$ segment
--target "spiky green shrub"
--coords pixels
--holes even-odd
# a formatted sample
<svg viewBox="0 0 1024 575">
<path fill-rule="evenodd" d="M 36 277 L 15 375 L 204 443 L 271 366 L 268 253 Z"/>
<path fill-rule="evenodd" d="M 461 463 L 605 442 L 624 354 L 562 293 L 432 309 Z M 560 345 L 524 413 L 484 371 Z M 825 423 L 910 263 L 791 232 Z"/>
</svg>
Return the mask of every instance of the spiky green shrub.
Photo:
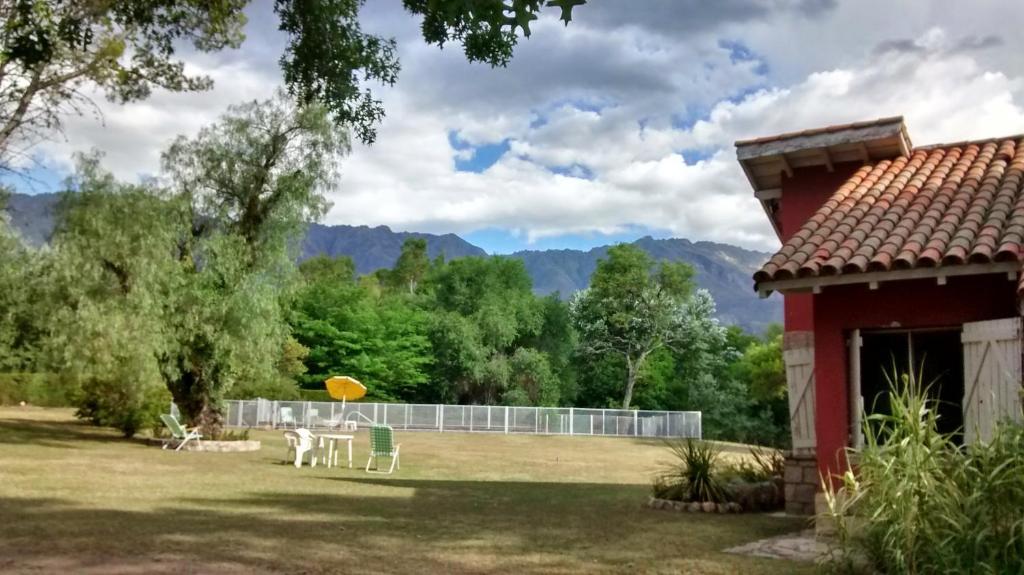
<svg viewBox="0 0 1024 575">
<path fill-rule="evenodd" d="M 725 497 L 724 490 L 717 476 L 717 465 L 721 452 L 713 443 L 697 440 L 687 439 L 666 443 L 673 458 L 660 476 L 656 477 L 653 484 L 654 495 L 659 498 L 683 501 L 716 502 L 724 501 Z"/>
<path fill-rule="evenodd" d="M 890 414 L 869 416 L 864 424 L 865 447 L 849 452 L 850 461 L 856 461 L 856 471 L 844 473 L 836 488 L 825 482 L 828 510 L 823 520 L 836 525 L 836 547 L 825 565 L 829 570 L 843 572 L 873 571 L 896 574 L 964 573 L 1020 573 L 1024 564 L 1024 431 L 1019 426 L 1001 425 L 992 441 L 961 448 L 952 435 L 938 432 L 936 401 L 929 398 L 919 370 L 890 375 Z"/>
</svg>

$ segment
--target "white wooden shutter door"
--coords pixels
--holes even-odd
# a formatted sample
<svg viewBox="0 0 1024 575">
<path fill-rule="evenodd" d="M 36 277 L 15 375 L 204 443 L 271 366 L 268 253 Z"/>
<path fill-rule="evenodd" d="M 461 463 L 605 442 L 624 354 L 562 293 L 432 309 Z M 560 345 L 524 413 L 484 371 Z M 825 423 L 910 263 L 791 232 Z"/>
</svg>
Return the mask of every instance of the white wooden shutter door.
<svg viewBox="0 0 1024 575">
<path fill-rule="evenodd" d="M 964 354 L 965 386 L 963 405 L 965 442 L 985 441 L 991 438 L 997 424 L 1004 420 L 1021 421 L 1022 322 L 1020 317 L 963 324 L 962 338 Z"/>
<path fill-rule="evenodd" d="M 792 332 L 786 334 L 783 354 L 786 372 L 789 401 L 792 438 L 793 449 L 815 448 L 816 444 L 815 433 L 815 416 L 814 353 L 813 336 L 812 332 Z"/>
<path fill-rule="evenodd" d="M 860 356 L 862 344 L 862 340 L 859 329 L 855 329 L 851 332 L 848 342 L 849 388 L 849 394 L 848 398 L 849 404 L 850 432 L 849 445 L 857 449 L 863 446 L 863 401 L 861 385 L 861 365 Z"/>
</svg>

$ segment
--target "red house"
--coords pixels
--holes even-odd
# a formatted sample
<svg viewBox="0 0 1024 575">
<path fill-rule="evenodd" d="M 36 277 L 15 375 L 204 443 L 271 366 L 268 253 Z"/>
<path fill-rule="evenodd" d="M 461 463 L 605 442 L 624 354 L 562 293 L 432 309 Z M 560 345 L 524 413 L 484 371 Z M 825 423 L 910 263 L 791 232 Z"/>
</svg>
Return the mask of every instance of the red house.
<svg viewBox="0 0 1024 575">
<path fill-rule="evenodd" d="M 799 513 L 813 513 L 819 479 L 845 470 L 845 447 L 860 445 L 862 414 L 887 409 L 888 373 L 911 365 L 924 370 L 924 382 L 934 382 L 930 391 L 941 400 L 940 424 L 966 442 L 984 440 L 1001 419 L 1021 420 L 1021 268 L 1024 257 L 1024 136 L 913 147 L 901 116 L 736 142 L 738 160 L 784 246 L 754 275 L 755 289 L 764 296 L 776 291 L 784 294 L 785 321 L 784 354 L 789 392 L 793 449 L 786 466 L 787 510 Z"/>
</svg>

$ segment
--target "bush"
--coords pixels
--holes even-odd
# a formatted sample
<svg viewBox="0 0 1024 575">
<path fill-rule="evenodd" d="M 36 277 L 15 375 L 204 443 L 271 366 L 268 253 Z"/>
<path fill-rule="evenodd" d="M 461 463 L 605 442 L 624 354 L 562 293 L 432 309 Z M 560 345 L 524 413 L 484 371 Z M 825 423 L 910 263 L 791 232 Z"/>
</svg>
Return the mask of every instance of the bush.
<svg viewBox="0 0 1024 575">
<path fill-rule="evenodd" d="M 171 400 L 170 394 L 164 387 L 103 379 L 90 379 L 82 383 L 82 391 L 76 416 L 89 421 L 95 425 L 114 427 L 122 432 L 125 437 L 132 437 L 141 429 L 154 428 L 159 420 L 159 415 L 165 412 Z"/>
<path fill-rule="evenodd" d="M 836 525 L 836 547 L 825 566 L 835 572 L 878 571 L 888 573 L 1019 573 L 1024 552 L 1024 428 L 1010 425 L 1001 425 L 992 441 L 963 447 L 957 445 L 953 435 L 938 432 L 936 402 L 927 397 L 927 389 L 912 372 L 890 378 L 891 415 L 871 415 L 864 424 L 865 446 L 848 454 L 858 462 L 857 473 L 845 472 L 838 487 L 826 486 L 828 509 L 824 519 Z"/>
<path fill-rule="evenodd" d="M 653 488 L 655 497 L 680 501 L 719 502 L 724 501 L 724 491 L 717 477 L 716 465 L 720 455 L 720 449 L 710 442 L 687 439 L 686 440 L 668 443 L 668 448 L 675 459 L 660 476 L 655 478 Z"/>
<path fill-rule="evenodd" d="M 46 407 L 66 407 L 74 405 L 74 399 L 78 389 L 71 381 L 56 374 L 38 373 L 5 373 L 0 375 L 0 405 L 16 405 L 23 401 L 31 405 Z"/>
</svg>

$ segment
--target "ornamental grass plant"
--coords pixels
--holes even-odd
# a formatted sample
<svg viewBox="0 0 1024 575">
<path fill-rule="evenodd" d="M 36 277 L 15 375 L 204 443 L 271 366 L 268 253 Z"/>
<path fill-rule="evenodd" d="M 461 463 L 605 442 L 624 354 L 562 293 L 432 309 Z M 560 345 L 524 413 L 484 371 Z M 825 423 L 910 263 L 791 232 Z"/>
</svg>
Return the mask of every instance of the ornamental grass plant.
<svg viewBox="0 0 1024 575">
<path fill-rule="evenodd" d="M 1024 428 L 1004 421 L 989 441 L 961 447 L 957 435 L 938 432 L 938 401 L 928 396 L 928 385 L 921 384 L 921 368 L 889 373 L 891 413 L 866 416 L 864 423 L 864 447 L 849 450 L 848 460 L 855 463 L 855 470 L 844 473 L 836 482 L 824 481 L 827 510 L 821 519 L 835 526 L 834 548 L 823 564 L 827 571 L 841 573 L 941 574 L 946 573 L 1024 573 Z"/>
<path fill-rule="evenodd" d="M 666 442 L 673 459 L 665 468 L 662 474 L 655 478 L 653 485 L 654 497 L 679 501 L 720 502 L 725 500 L 723 485 L 719 480 L 717 467 L 720 456 L 720 449 L 712 443 L 698 440 L 688 439 L 682 441 Z"/>
</svg>

